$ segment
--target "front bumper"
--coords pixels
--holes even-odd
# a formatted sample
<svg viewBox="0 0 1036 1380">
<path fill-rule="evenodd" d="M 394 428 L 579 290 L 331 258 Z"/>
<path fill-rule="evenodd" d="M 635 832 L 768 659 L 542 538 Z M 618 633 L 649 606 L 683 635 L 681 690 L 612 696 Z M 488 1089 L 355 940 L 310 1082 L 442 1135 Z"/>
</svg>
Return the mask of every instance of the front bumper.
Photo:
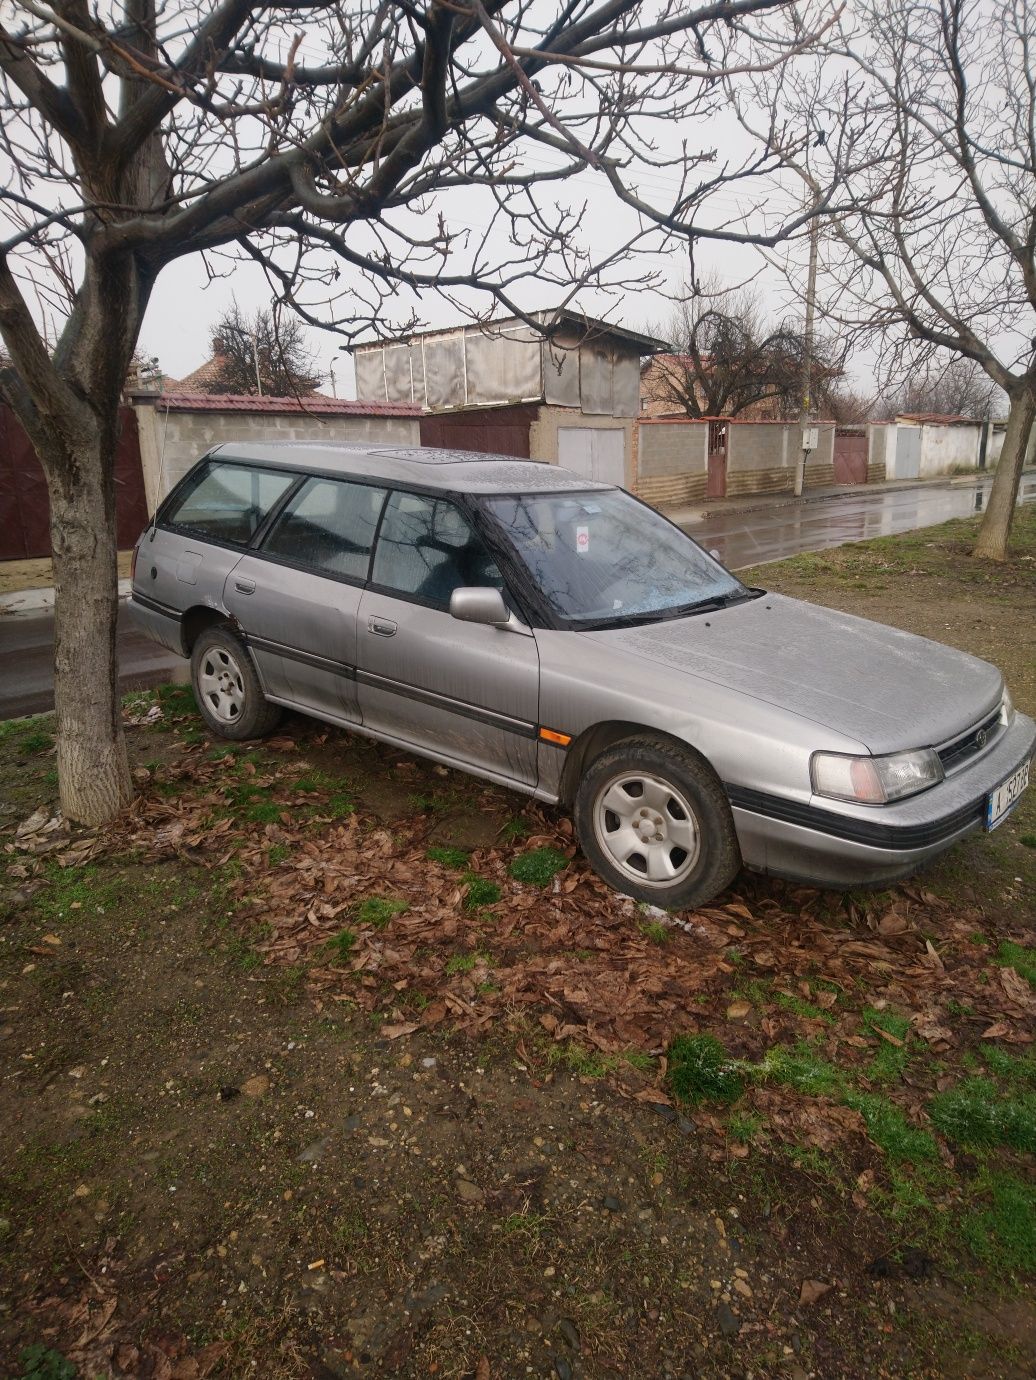
<svg viewBox="0 0 1036 1380">
<path fill-rule="evenodd" d="M 727 786 L 743 860 L 753 870 L 834 887 L 882 884 L 908 876 L 966 836 L 983 827 L 986 796 L 1036 752 L 1036 723 L 1020 712 L 989 749 L 931 789 L 893 806 L 863 807 L 812 797 L 808 802 L 770 796 L 735 786 Z"/>
</svg>

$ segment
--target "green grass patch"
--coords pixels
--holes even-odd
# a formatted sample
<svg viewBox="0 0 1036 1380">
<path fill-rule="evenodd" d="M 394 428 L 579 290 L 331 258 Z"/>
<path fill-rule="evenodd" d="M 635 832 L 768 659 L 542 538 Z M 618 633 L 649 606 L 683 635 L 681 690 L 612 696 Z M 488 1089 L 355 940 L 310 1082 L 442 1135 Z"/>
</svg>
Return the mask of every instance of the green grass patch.
<svg viewBox="0 0 1036 1380">
<path fill-rule="evenodd" d="M 929 1116 L 936 1128 L 949 1140 L 965 1148 L 978 1149 L 1002 1145 L 1026 1152 L 1036 1152 L 1036 1093 L 1025 1092 L 1015 1096 L 1003 1096 L 991 1080 L 977 1077 L 968 1079 L 954 1087 L 934 1096 L 929 1105 Z"/>
<path fill-rule="evenodd" d="M 568 865 L 568 858 L 557 849 L 545 846 L 534 849 L 518 857 L 510 864 L 509 873 L 516 881 L 541 887 L 545 887 L 551 883 L 554 877 Z"/>
<path fill-rule="evenodd" d="M 355 932 L 347 928 L 344 928 L 327 941 L 326 947 L 332 958 L 336 962 L 344 964 L 349 961 L 358 939 Z"/>
<path fill-rule="evenodd" d="M 778 991 L 773 995 L 777 1005 L 786 1010 L 805 1019 L 817 1020 L 827 1024 L 832 1024 L 835 1018 L 832 1013 L 793 993 Z"/>
<path fill-rule="evenodd" d="M 1031 849 L 1036 849 L 1036 834 L 1027 833 L 1020 836 L 1019 841 L 1024 847 Z"/>
<path fill-rule="evenodd" d="M 1010 1172 L 982 1170 L 976 1185 L 978 1203 L 959 1218 L 959 1230 L 964 1240 L 978 1258 L 1005 1273 L 1016 1274 L 1036 1272 L 1036 1182 L 1023 1180 Z"/>
<path fill-rule="evenodd" d="M 469 851 L 457 847 L 435 845 L 428 848 L 426 852 L 427 859 L 450 869 L 459 870 L 466 868 L 469 860 Z"/>
<path fill-rule="evenodd" d="M 841 1070 L 821 1056 L 813 1044 L 801 1040 L 792 1048 L 777 1046 L 769 1050 L 757 1067 L 755 1073 L 758 1078 L 790 1087 L 805 1094 L 835 1097 L 845 1092 L 845 1079 Z"/>
<path fill-rule="evenodd" d="M 676 1098 L 680 1101 L 693 1106 L 705 1101 L 734 1102 L 740 1097 L 744 1089 L 743 1077 L 739 1067 L 716 1038 L 708 1034 L 675 1036 L 668 1049 L 667 1083 Z"/>
<path fill-rule="evenodd" d="M 901 1109 L 884 1095 L 851 1091 L 844 1098 L 846 1105 L 860 1113 L 864 1121 L 869 1138 L 894 1162 L 921 1165 L 939 1162 L 938 1148 L 931 1133 L 910 1123 Z"/>
<path fill-rule="evenodd" d="M 165 714 L 174 717 L 188 714 L 197 715 L 197 706 L 191 689 L 188 685 L 178 684 L 167 684 L 157 688 L 156 697 Z"/>
<path fill-rule="evenodd" d="M 445 970 L 447 976 L 471 972 L 480 962 L 487 964 L 491 962 L 490 956 L 479 950 L 464 954 L 454 954 L 446 961 Z"/>
<path fill-rule="evenodd" d="M 747 1144 L 753 1141 L 762 1129 L 763 1121 L 759 1116 L 749 1113 L 736 1113 L 731 1115 L 727 1123 L 727 1131 L 731 1138 L 743 1144 Z"/>
<path fill-rule="evenodd" d="M 1036 950 L 1024 946 L 1011 941 L 1005 941 L 1000 944 L 997 953 L 997 962 L 1004 967 L 1012 967 L 1018 974 L 1026 979 L 1031 985 L 1036 986 Z"/>
<path fill-rule="evenodd" d="M 290 854 L 289 846 L 282 844 L 275 844 L 268 850 L 267 857 L 268 864 L 272 867 L 277 866 L 286 861 Z"/>
<path fill-rule="evenodd" d="M 118 904 L 129 888 L 123 876 L 92 863 L 77 867 L 64 868 L 52 861 L 45 864 L 43 870 L 45 884 L 32 898 L 33 905 L 44 920 L 54 922 L 105 913 Z"/>
<path fill-rule="evenodd" d="M 491 906 L 500 900 L 502 892 L 500 887 L 497 883 L 473 873 L 466 873 L 463 879 L 466 889 L 463 904 L 466 909 L 474 910 L 484 906 Z"/>
<path fill-rule="evenodd" d="M 359 923 L 370 926 L 378 930 L 385 929 L 395 916 L 405 913 L 409 908 L 408 902 L 399 899 L 378 897 L 369 897 L 360 902 L 356 910 L 356 918 Z"/>
<path fill-rule="evenodd" d="M 1036 1086 L 1036 1054 L 1030 1053 L 1016 1055 L 995 1045 L 991 1045 L 981 1050 L 982 1058 L 990 1075 L 999 1081 L 1012 1087 L 1019 1086 Z"/>
<path fill-rule="evenodd" d="M 598 1079 L 606 1077 L 623 1066 L 635 1068 L 642 1071 L 648 1071 L 653 1067 L 654 1061 L 651 1056 L 642 1051 L 632 1050 L 610 1053 L 587 1049 L 572 1041 L 548 1045 L 546 1053 L 548 1063 L 554 1066 L 563 1066 L 578 1076 Z"/>
<path fill-rule="evenodd" d="M 506 842 L 517 842 L 526 838 L 531 831 L 530 826 L 524 818 L 517 816 L 506 821 L 500 831 L 500 835 Z"/>
<path fill-rule="evenodd" d="M 672 930 L 657 920 L 650 922 L 642 922 L 639 926 L 640 932 L 654 943 L 661 945 L 668 943 L 672 936 Z"/>
<path fill-rule="evenodd" d="M 32 754 L 37 754 L 50 750 L 54 744 L 54 738 L 50 733 L 37 729 L 24 735 L 19 742 L 19 747 L 21 751 Z"/>
<path fill-rule="evenodd" d="M 910 1020 L 891 1011 L 867 1007 L 862 1012 L 862 1024 L 867 1033 L 877 1035 L 879 1046 L 867 1070 L 867 1076 L 872 1082 L 887 1084 L 899 1082 L 912 1056 L 910 1045 Z M 897 1045 L 881 1038 L 879 1031 L 889 1035 L 902 1043 Z"/>
<path fill-rule="evenodd" d="M 75 1380 L 77 1373 L 76 1366 L 55 1350 L 39 1342 L 21 1350 L 18 1358 L 19 1372 L 13 1380 Z"/>
</svg>

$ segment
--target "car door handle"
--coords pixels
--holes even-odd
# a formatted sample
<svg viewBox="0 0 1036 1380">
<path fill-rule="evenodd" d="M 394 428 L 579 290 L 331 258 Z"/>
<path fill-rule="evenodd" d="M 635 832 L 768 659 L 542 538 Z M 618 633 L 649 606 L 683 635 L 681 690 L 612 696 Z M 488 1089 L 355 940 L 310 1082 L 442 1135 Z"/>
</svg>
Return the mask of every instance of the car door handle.
<svg viewBox="0 0 1036 1380">
<path fill-rule="evenodd" d="M 369 632 L 386 637 L 391 637 L 397 632 L 397 625 L 394 621 L 374 616 L 368 618 L 368 628 Z"/>
<path fill-rule="evenodd" d="M 236 577 L 234 582 L 236 590 L 246 595 L 254 593 L 256 586 L 255 581 L 251 579 L 242 577 Z"/>
</svg>

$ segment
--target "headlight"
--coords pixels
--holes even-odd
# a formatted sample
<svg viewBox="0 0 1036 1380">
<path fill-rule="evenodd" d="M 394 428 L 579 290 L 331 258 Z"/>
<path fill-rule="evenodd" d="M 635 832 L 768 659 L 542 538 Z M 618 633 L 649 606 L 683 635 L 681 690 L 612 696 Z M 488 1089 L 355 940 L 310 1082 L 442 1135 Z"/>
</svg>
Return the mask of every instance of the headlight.
<svg viewBox="0 0 1036 1380">
<path fill-rule="evenodd" d="M 1013 720 L 1015 713 L 1012 699 L 1009 691 L 1005 685 L 1000 711 L 1000 722 L 1005 727 L 1009 727 Z"/>
<path fill-rule="evenodd" d="M 863 757 L 815 752 L 811 761 L 812 790 L 819 795 L 866 804 L 883 804 L 916 794 L 940 782 L 944 775 L 942 763 L 933 749 L 922 749 L 881 757 Z"/>
</svg>

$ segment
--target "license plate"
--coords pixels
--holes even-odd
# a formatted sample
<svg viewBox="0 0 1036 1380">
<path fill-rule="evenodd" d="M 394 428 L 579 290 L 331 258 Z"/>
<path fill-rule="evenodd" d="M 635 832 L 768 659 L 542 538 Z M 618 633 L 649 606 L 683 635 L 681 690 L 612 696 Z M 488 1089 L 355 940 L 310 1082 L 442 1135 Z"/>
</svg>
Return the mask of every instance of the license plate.
<svg viewBox="0 0 1036 1380">
<path fill-rule="evenodd" d="M 985 826 L 987 830 L 992 830 L 1005 819 L 1017 803 L 1029 782 L 1030 764 L 1028 762 L 1019 768 L 987 796 Z"/>
</svg>

